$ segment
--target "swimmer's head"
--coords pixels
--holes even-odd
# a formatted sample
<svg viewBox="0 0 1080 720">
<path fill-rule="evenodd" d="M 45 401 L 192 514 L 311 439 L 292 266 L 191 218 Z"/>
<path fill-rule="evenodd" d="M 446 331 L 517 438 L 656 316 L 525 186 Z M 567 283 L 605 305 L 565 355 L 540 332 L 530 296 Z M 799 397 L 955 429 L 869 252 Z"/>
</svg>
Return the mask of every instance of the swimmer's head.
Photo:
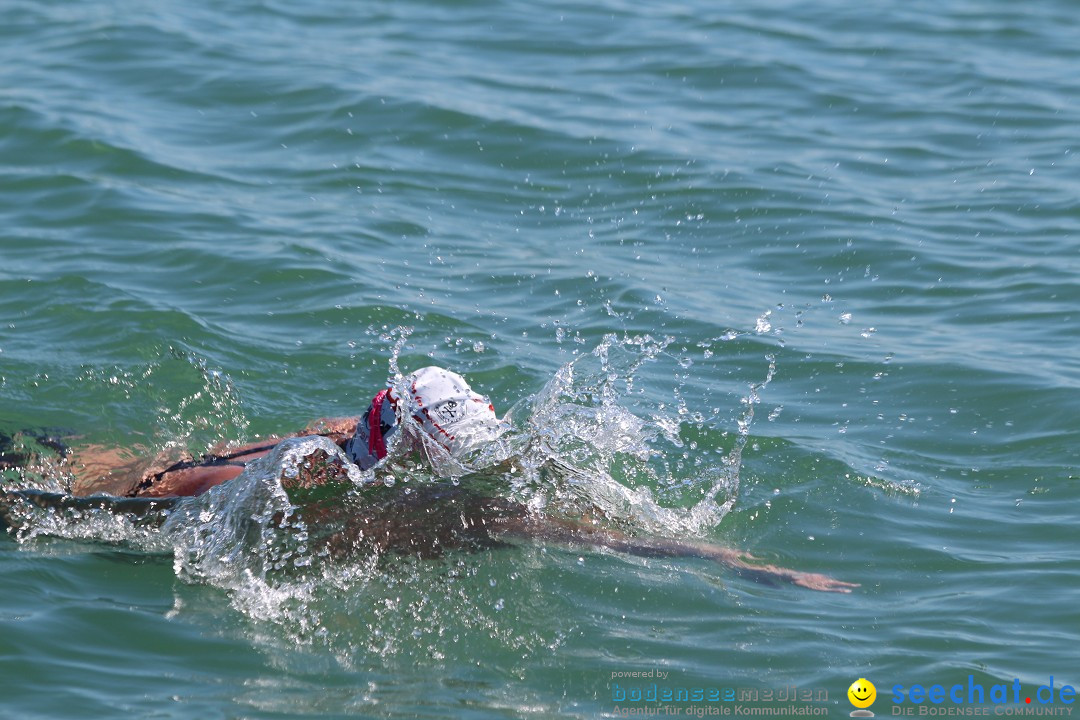
<svg viewBox="0 0 1080 720">
<path fill-rule="evenodd" d="M 402 384 L 378 393 L 358 424 L 355 435 L 346 446 L 346 451 L 362 469 L 370 468 L 387 454 L 386 441 L 406 425 L 405 437 L 432 459 L 434 454 L 446 455 L 456 460 L 498 436 L 500 425 L 492 405 L 488 399 L 474 392 L 462 375 L 433 366 L 418 370 L 405 378 Z M 417 437 L 415 427 L 423 433 Z"/>
</svg>

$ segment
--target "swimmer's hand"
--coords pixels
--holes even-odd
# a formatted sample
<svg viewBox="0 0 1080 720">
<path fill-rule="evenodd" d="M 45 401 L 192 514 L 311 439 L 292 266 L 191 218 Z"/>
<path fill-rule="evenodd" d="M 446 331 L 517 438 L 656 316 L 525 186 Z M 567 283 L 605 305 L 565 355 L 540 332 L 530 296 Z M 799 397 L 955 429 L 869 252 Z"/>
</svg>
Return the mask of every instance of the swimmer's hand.
<svg viewBox="0 0 1080 720">
<path fill-rule="evenodd" d="M 544 522 L 534 517 L 517 528 L 520 534 L 564 542 L 587 544 L 645 557 L 696 557 L 711 560 L 730 568 L 739 574 L 760 582 L 787 582 L 809 589 L 826 592 L 850 593 L 858 584 L 841 581 L 823 574 L 802 572 L 767 564 L 747 553 L 705 542 L 658 537 L 636 537 L 614 530 L 572 521 L 548 519 Z"/>
<path fill-rule="evenodd" d="M 281 480 L 283 486 L 293 503 L 300 505 L 316 502 L 341 494 L 354 487 L 340 458 L 332 457 L 321 449 L 312 452 L 302 459 L 296 469 L 295 475 L 283 474 Z"/>
<path fill-rule="evenodd" d="M 298 433 L 299 436 L 305 436 L 317 434 L 324 435 L 346 435 L 350 436 L 355 432 L 357 424 L 360 418 L 355 416 L 348 417 L 320 418 L 309 423 L 303 430 Z"/>
<path fill-rule="evenodd" d="M 843 593 L 848 593 L 861 585 L 838 580 L 823 574 L 797 571 L 764 563 L 758 558 L 748 553 L 705 543 L 687 543 L 697 549 L 696 554 L 715 561 L 733 569 L 739 574 L 763 582 L 782 581 L 817 591 Z"/>
</svg>

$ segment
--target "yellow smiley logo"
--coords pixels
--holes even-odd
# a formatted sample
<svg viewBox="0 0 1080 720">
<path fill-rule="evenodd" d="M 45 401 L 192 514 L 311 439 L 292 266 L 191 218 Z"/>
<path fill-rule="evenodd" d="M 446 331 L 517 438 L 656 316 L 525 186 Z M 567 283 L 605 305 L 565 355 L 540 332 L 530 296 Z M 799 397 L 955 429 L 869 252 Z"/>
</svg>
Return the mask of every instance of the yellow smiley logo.
<svg viewBox="0 0 1080 720">
<path fill-rule="evenodd" d="M 872 683 L 864 678 L 859 678 L 848 689 L 848 697 L 853 706 L 857 708 L 864 709 L 872 705 L 876 698 L 876 688 Z"/>
</svg>

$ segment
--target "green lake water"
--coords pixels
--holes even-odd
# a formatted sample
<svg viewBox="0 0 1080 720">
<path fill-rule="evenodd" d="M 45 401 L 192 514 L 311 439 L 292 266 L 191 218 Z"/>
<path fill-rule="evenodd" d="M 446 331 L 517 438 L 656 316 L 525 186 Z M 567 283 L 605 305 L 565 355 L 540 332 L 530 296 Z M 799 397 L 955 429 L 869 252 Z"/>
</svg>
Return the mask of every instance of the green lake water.
<svg viewBox="0 0 1080 720">
<path fill-rule="evenodd" d="M 35 2 L 7 0 L 0 30 L 0 434 L 41 427 L 102 443 L 192 449 L 294 430 L 315 417 L 359 414 L 391 372 L 437 363 L 461 372 L 502 411 L 543 391 L 569 362 L 582 373 L 581 400 L 618 388 L 610 403 L 653 427 L 651 460 L 635 474 L 616 450 L 587 457 L 666 511 L 629 506 L 614 523 L 741 548 L 774 563 L 861 584 L 850 596 L 761 584 L 699 559 L 656 559 L 543 542 L 371 566 L 354 559 L 317 578 L 266 580 L 242 565 L 201 576 L 156 542 L 108 523 L 0 538 L 0 715 L 7 718 L 620 717 L 629 709 L 682 715 L 791 706 L 764 695 L 810 690 L 829 717 L 848 716 L 847 686 L 862 676 L 877 684 L 876 715 L 921 706 L 892 700 L 894 686 L 1019 685 L 1021 701 L 988 709 L 1068 710 L 1059 693 L 1080 683 L 1077 523 L 1080 396 L 1080 14 L 1068 0 L 911 2 L 580 3 L 467 0 L 460 2 Z M 735 689 L 746 701 L 619 701 L 633 690 Z M 718 489 L 731 509 L 697 525 L 688 520 Z M 585 439 L 600 442 L 612 425 L 600 422 Z M 1042 706 L 1038 686 L 1049 685 L 1059 700 Z M 532 487 L 548 501 L 567 489 Z M 565 427 L 532 427 L 541 438 Z"/>
</svg>

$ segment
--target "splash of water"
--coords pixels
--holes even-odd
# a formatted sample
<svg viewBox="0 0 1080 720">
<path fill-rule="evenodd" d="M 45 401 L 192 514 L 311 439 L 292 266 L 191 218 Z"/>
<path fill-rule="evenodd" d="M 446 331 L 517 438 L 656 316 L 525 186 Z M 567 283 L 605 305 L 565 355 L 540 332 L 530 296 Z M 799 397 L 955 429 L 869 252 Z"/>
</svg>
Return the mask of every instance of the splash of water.
<svg viewBox="0 0 1080 720">
<path fill-rule="evenodd" d="M 608 335 L 590 352 L 562 366 L 538 393 L 515 404 L 505 419 L 505 432 L 491 444 L 460 460 L 441 456 L 442 446 L 420 446 L 418 454 L 406 455 L 391 445 L 391 457 L 372 472 L 360 472 L 331 440 L 317 436 L 286 440 L 235 479 L 198 497 L 181 499 L 156 528 L 148 521 L 98 510 L 35 510 L 23 518 L 23 541 L 42 535 L 121 542 L 152 552 L 172 552 L 177 577 L 227 590 L 235 607 L 258 622 L 269 621 L 295 641 L 341 643 L 343 616 L 368 618 L 363 643 L 353 635 L 345 644 L 390 654 L 403 644 L 379 633 L 381 621 L 408 622 L 387 598 L 408 585 L 418 607 L 429 607 L 425 592 L 433 577 L 418 570 L 406 575 L 380 565 L 377 551 L 341 560 L 314 541 L 318 533 L 283 489 L 283 480 L 295 478 L 316 451 L 339 463 L 357 489 L 374 481 L 420 487 L 449 475 L 451 483 L 474 483 L 522 502 L 533 511 L 566 518 L 586 517 L 632 532 L 671 535 L 705 535 L 716 528 L 737 500 L 742 452 L 763 390 L 773 378 L 776 364 L 770 355 L 764 378 L 746 388 L 731 434 L 717 411 L 708 416 L 694 405 L 716 378 L 697 376 L 698 369 L 669 337 Z M 538 647 L 552 640 L 539 637 L 525 641 L 498 619 L 499 599 L 493 607 L 462 596 L 462 590 L 439 571 L 435 575 L 461 617 L 485 617 L 489 632 Z M 393 334 L 389 382 L 403 392 L 405 377 L 397 363 L 409 334 L 407 327 Z M 178 419 L 191 403 L 181 404 L 166 425 L 184 431 L 198 428 Z M 229 389 L 228 382 L 204 372 L 214 395 Z M 398 435 L 424 437 L 418 428 Z"/>
<path fill-rule="evenodd" d="M 340 585 L 344 577 L 354 577 L 355 565 L 343 572 L 326 562 L 329 552 L 311 543 L 310 529 L 282 486 L 285 480 L 298 477 L 315 453 L 322 453 L 346 472 L 350 481 L 358 486 L 372 481 L 373 473 L 358 469 L 335 443 L 319 435 L 282 440 L 269 454 L 251 463 L 239 477 L 198 497 L 183 499 L 162 524 L 160 533 L 173 551 L 175 573 L 186 581 L 205 583 L 229 590 L 235 607 L 256 621 L 268 620 L 288 626 L 295 639 L 308 640 L 326 632 L 314 602 L 321 589 Z"/>
<path fill-rule="evenodd" d="M 514 407 L 509 414 L 516 427 L 510 437 L 521 473 L 512 480 L 513 491 L 534 508 L 569 516 L 598 516 L 625 528 L 666 535 L 702 535 L 715 528 L 736 502 L 742 453 L 760 395 L 775 373 L 775 359 L 769 355 L 766 377 L 750 386 L 739 417 L 737 438 L 718 463 L 702 462 L 699 442 L 719 446 L 725 434 L 701 413 L 689 409 L 683 396 L 688 373 L 680 374 L 691 363 L 669 350 L 674 338 L 608 335 L 592 352 L 562 366 L 539 393 Z M 640 379 L 639 374 L 648 364 L 665 368 Z M 665 376 L 678 379 L 672 388 L 656 380 Z M 663 502 L 674 498 L 675 507 Z"/>
<path fill-rule="evenodd" d="M 49 428 L 16 433 L 7 441 L 28 458 L 20 467 L 6 470 L 0 465 L 5 488 L 19 487 L 45 491 L 68 492 L 75 486 L 74 459 L 66 456 L 62 446 L 116 450 L 115 464 L 149 465 L 154 457 L 162 467 L 180 459 L 186 454 L 197 456 L 231 444 L 241 444 L 247 440 L 249 422 L 243 411 L 239 392 L 228 375 L 211 367 L 206 360 L 193 353 L 171 347 L 161 350 L 161 357 L 145 365 L 125 368 L 118 366 L 98 368 L 84 366 L 79 374 L 67 381 L 73 386 L 70 391 L 110 409 L 109 422 L 80 427 L 76 430 Z"/>
<path fill-rule="evenodd" d="M 178 371 L 187 376 L 191 375 L 189 368 L 197 372 L 198 386 L 173 403 L 162 401 L 158 409 L 156 433 L 162 444 L 190 449 L 197 444 L 203 451 L 224 442 L 245 443 L 250 424 L 244 412 L 238 390 L 229 375 L 210 366 L 206 359 L 190 352 L 170 347 L 170 356 L 188 366 L 180 365 Z"/>
<path fill-rule="evenodd" d="M 449 475 L 454 483 L 475 475 L 498 475 L 508 482 L 511 495 L 525 501 L 534 510 L 570 516 L 598 516 L 616 525 L 662 534 L 703 534 L 716 527 L 737 499 L 741 456 L 761 393 L 775 374 L 775 359 L 767 355 L 768 367 L 764 380 L 750 384 L 737 419 L 737 434 L 718 462 L 702 462 L 699 445 L 722 447 L 728 434 L 689 406 L 684 398 L 690 362 L 671 351 L 674 338 L 606 335 L 593 351 L 562 366 L 538 393 L 516 404 L 504 419 L 505 434 L 466 458 L 451 458 L 434 442 L 418 448 L 425 463 L 396 458 L 379 469 L 384 482 L 432 482 Z M 318 449 L 345 460 L 340 450 L 327 440 L 321 449 L 317 437 L 283 443 L 239 478 L 205 495 L 200 516 L 214 517 L 216 523 L 192 522 L 191 514 L 177 512 L 165 530 L 187 538 L 184 552 L 192 557 L 181 562 L 177 570 L 192 577 L 216 576 L 203 565 L 218 557 L 226 564 L 237 564 L 236 554 L 256 539 L 239 531 L 249 517 L 268 517 L 285 512 L 288 499 L 280 489 L 280 479 L 294 473 L 300 459 Z M 405 378 L 397 363 L 409 335 L 408 327 L 395 332 L 390 360 L 391 382 L 404 395 Z M 197 363 L 216 397 L 232 397 L 226 380 Z M 344 462 L 359 484 L 367 480 L 353 465 Z M 425 437 L 418 427 L 401 436 Z M 184 407 L 202 393 L 194 393 L 179 404 Z M 179 425 L 178 413 L 170 411 L 171 425 Z M 406 426 L 417 421 L 407 416 L 400 419 Z M 107 532 L 111 539 L 123 533 L 114 529 Z M 212 406 L 232 407 L 223 401 Z"/>
<path fill-rule="evenodd" d="M 239 477 L 200 496 L 186 499 L 172 511 L 160 529 L 176 550 L 175 569 L 180 577 L 228 586 L 241 576 L 267 581 L 275 574 L 312 565 L 314 558 L 307 542 L 307 527 L 295 515 L 296 509 L 283 487 L 283 480 L 297 477 L 314 453 L 321 452 L 344 469 L 353 483 L 360 485 L 372 479 L 372 473 L 359 470 L 333 441 L 321 436 L 309 436 L 283 440 L 267 455 L 252 462 Z"/>
</svg>

